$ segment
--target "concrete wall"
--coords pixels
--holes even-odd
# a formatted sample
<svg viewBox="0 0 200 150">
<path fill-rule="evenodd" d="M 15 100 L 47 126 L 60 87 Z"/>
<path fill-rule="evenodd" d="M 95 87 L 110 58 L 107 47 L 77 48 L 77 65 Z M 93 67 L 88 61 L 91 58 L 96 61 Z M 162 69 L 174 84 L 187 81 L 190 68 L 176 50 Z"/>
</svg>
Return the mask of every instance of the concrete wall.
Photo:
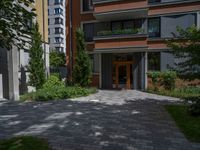
<svg viewBox="0 0 200 150">
<path fill-rule="evenodd" d="M 172 53 L 166 52 L 161 52 L 161 54 L 160 58 L 161 56 L 160 61 L 161 59 L 160 64 L 160 69 L 161 71 L 165 71 L 173 67 L 174 67 L 175 59 Z"/>
<path fill-rule="evenodd" d="M 7 50 L 2 48 L 0 48 L 0 74 L 2 74 L 2 79 L 3 83 L 2 81 L 3 87 L 3 97 L 7 99 L 9 98 L 9 86 L 8 79 L 9 81 L 8 76 L 8 71 L 7 56 Z"/>
<path fill-rule="evenodd" d="M 198 15 L 194 14 L 187 14 L 185 15 L 179 15 L 167 16 L 161 17 L 161 37 L 164 38 L 169 37 L 173 37 L 173 35 L 178 35 L 177 30 L 177 26 L 181 27 L 181 28 L 185 29 L 191 26 L 192 25 L 196 24 L 196 16 Z"/>
</svg>

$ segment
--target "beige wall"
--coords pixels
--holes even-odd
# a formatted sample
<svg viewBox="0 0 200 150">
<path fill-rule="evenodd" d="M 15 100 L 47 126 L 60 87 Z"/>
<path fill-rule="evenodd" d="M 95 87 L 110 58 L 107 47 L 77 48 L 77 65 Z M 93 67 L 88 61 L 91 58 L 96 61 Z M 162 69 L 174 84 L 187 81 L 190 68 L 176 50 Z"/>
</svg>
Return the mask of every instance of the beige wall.
<svg viewBox="0 0 200 150">
<path fill-rule="evenodd" d="M 48 42 L 48 7 L 47 0 L 36 0 L 35 5 L 37 17 L 37 21 L 39 25 L 39 30 L 42 35 L 43 42 L 44 40 L 47 44 Z M 44 7 L 44 11 L 43 9 Z"/>
</svg>

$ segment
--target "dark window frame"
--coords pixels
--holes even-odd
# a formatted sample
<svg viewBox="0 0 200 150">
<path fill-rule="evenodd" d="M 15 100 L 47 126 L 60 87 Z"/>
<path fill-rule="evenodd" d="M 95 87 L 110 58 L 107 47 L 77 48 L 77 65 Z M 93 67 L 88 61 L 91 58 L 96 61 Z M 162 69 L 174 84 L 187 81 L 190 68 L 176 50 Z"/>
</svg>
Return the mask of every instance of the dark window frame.
<svg viewBox="0 0 200 150">
<path fill-rule="evenodd" d="M 152 18 L 148 18 L 147 28 L 148 30 L 148 37 L 151 38 L 160 38 L 161 36 L 161 17 L 154 17 Z M 152 19 L 159 19 L 159 32 L 158 36 L 150 36 L 149 29 L 150 20 L 154 20 Z"/>
</svg>

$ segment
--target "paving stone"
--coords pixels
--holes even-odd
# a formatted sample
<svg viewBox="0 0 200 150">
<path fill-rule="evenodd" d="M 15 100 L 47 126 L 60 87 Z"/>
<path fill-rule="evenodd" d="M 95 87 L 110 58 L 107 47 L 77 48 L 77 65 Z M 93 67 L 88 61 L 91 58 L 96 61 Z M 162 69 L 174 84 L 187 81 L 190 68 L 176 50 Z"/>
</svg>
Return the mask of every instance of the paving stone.
<svg viewBox="0 0 200 150">
<path fill-rule="evenodd" d="M 190 143 L 180 131 L 162 105 L 174 103 L 182 103 L 179 99 L 151 94 L 133 90 L 112 91 L 100 90 L 98 93 L 85 97 L 78 98 L 70 100 L 47 102 L 31 102 L 27 103 L 7 102 L 0 102 L 0 139 L 8 138 L 13 136 L 26 135 L 33 135 L 47 139 L 52 147 L 56 150 L 171 150 L 197 150 L 200 148 L 200 144 L 196 144 Z"/>
</svg>

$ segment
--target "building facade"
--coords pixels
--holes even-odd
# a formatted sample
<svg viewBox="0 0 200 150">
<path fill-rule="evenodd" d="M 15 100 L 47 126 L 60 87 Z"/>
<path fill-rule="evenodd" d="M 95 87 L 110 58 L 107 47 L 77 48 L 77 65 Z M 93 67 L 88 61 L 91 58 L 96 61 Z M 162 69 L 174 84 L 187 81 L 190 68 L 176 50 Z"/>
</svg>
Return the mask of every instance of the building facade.
<svg viewBox="0 0 200 150">
<path fill-rule="evenodd" d="M 66 11 L 65 6 L 66 6 L 65 2 L 67 2 L 64 0 L 48 0 L 48 22 L 49 26 L 48 30 L 49 38 L 50 50 L 55 50 L 61 52 L 66 53 Z"/>
<path fill-rule="evenodd" d="M 151 70 L 158 70 L 163 71 L 168 69 L 173 66 L 177 59 L 176 60 L 170 52 L 169 54 L 170 49 L 166 45 L 165 39 L 172 38 L 178 34 L 176 28 L 178 26 L 184 29 L 193 25 L 196 25 L 200 27 L 200 0 L 68 0 L 67 3 L 67 43 L 67 58 L 68 72 L 70 77 L 72 71 L 76 50 L 75 31 L 77 27 L 82 27 L 84 31 L 86 40 L 88 53 L 91 55 L 93 70 L 93 85 L 100 87 L 98 88 L 109 89 L 121 88 L 132 89 L 139 89 L 143 90 L 147 88 L 147 72 Z"/>
</svg>

